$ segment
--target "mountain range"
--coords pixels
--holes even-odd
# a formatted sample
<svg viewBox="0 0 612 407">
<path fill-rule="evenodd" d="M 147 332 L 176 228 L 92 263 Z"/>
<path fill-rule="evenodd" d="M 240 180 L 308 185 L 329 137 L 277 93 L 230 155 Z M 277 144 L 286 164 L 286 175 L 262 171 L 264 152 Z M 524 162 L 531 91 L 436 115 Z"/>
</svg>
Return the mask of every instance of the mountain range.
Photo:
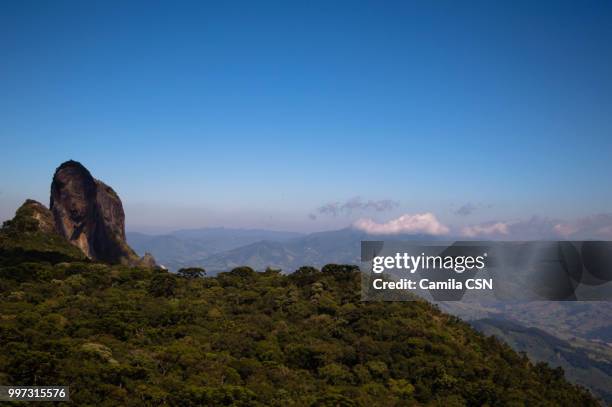
<svg viewBox="0 0 612 407">
<path fill-rule="evenodd" d="M 439 238 L 429 235 L 411 234 L 373 235 L 351 227 L 343 229 L 319 232 L 304 235 L 296 233 L 260 230 L 214 228 L 182 230 L 162 235 L 148 235 L 132 232 L 127 232 L 127 240 L 138 253 L 151 252 L 161 264 L 173 271 L 181 267 L 196 266 L 205 268 L 210 275 L 246 264 L 261 271 L 269 267 L 280 269 L 288 273 L 306 264 L 311 266 L 320 267 L 331 262 L 351 264 L 359 264 L 361 240 L 401 240 L 405 241 L 438 240 Z"/>
<path fill-rule="evenodd" d="M 282 242 L 303 236 L 302 234 L 291 232 L 283 232 L 253 229 L 205 228 L 198 229 L 186 229 L 160 235 L 152 235 L 135 232 L 127 232 L 127 239 L 130 245 L 139 253 L 155 253 L 155 257 L 159 263 L 171 270 L 175 271 L 179 268 L 200 265 L 209 256 L 236 249 L 245 246 L 264 241 Z M 216 271 L 226 270 L 224 268 Z"/>
</svg>

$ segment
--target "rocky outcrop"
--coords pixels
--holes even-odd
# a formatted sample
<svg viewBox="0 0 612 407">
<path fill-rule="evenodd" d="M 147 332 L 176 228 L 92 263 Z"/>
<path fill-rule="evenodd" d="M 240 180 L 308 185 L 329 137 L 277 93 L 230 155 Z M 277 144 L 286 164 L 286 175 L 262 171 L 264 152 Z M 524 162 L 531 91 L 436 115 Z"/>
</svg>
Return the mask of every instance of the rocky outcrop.
<svg viewBox="0 0 612 407">
<path fill-rule="evenodd" d="M 6 223 L 5 227 L 11 227 L 20 231 L 29 232 L 56 233 L 53 215 L 50 210 L 36 200 L 27 199 L 17 211 L 14 218 Z"/>
<path fill-rule="evenodd" d="M 156 262 L 152 254 L 147 252 L 146 252 L 144 256 L 140 259 L 140 265 L 143 267 L 147 267 L 152 268 L 157 266 Z M 159 266 L 159 267 L 164 268 L 163 266 Z"/>
<path fill-rule="evenodd" d="M 86 257 L 80 250 L 72 245 L 56 231 L 54 218 L 51 211 L 39 202 L 28 199 L 16 212 L 14 218 L 5 222 L 0 230 L 0 255 L 17 262 L 37 260 L 48 261 L 53 263 L 67 261 L 82 260 Z"/>
<path fill-rule="evenodd" d="M 57 168 L 52 180 L 50 206 L 57 232 L 82 251 L 89 258 L 110 263 L 119 263 L 133 265 L 147 265 L 154 264 L 153 260 L 149 258 L 141 260 L 126 242 L 125 233 L 125 216 L 121 201 L 115 191 L 109 186 L 94 178 L 86 168 L 78 162 L 70 160 L 62 164 Z"/>
</svg>

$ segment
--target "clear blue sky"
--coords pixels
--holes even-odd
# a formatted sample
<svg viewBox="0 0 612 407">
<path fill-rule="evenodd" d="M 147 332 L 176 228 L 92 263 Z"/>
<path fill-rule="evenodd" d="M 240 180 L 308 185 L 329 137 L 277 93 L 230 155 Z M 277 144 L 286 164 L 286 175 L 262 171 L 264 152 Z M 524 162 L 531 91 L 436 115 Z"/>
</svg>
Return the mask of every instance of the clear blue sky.
<svg viewBox="0 0 612 407">
<path fill-rule="evenodd" d="M 205 226 L 236 226 L 302 230 L 328 229 L 349 223 L 351 215 L 308 219 L 308 214 L 324 203 L 360 196 L 365 200 L 392 199 L 400 203 L 391 213 L 358 213 L 382 220 L 403 213 L 431 211 L 447 223 L 530 217 L 534 215 L 568 218 L 612 211 L 612 3 L 608 1 L 498 2 L 355 2 L 154 2 L 4 1 L 0 3 L 0 219 L 7 219 L 26 197 L 47 201 L 52 172 L 64 159 L 76 159 L 119 192 L 126 209 L 129 228 Z M 453 212 L 467 202 L 478 209 L 466 220 Z"/>
</svg>

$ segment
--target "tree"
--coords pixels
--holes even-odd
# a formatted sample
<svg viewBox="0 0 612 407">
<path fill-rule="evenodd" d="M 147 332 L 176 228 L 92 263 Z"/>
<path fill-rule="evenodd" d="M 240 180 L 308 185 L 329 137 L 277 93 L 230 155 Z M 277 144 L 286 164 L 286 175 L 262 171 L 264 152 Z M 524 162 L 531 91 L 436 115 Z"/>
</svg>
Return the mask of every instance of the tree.
<svg viewBox="0 0 612 407">
<path fill-rule="evenodd" d="M 203 277 L 206 273 L 205 269 L 204 268 L 196 267 L 190 267 L 186 268 L 182 268 L 178 270 L 177 274 L 181 277 L 189 279 L 193 279 Z"/>
<path fill-rule="evenodd" d="M 229 275 L 246 278 L 249 277 L 253 277 L 256 273 L 251 267 L 245 266 L 240 266 L 242 267 L 237 267 L 233 269 L 229 272 Z"/>
<path fill-rule="evenodd" d="M 321 269 L 322 273 L 332 274 L 337 273 L 345 273 L 347 274 L 359 272 L 359 267 L 354 265 L 336 264 L 327 264 Z"/>
<path fill-rule="evenodd" d="M 172 275 L 166 272 L 155 275 L 151 280 L 148 290 L 151 295 L 159 297 L 166 296 L 166 297 L 173 296 L 177 285 L 176 278 Z"/>
</svg>

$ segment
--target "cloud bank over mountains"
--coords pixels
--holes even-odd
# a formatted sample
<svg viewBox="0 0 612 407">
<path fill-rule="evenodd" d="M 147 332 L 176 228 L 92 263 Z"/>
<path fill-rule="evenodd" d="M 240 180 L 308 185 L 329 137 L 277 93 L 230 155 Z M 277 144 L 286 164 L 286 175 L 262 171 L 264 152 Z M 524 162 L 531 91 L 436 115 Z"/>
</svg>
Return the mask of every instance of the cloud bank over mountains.
<svg viewBox="0 0 612 407">
<path fill-rule="evenodd" d="M 552 228 L 560 235 L 568 237 L 579 236 L 593 236 L 590 238 L 612 239 L 612 214 L 599 214 L 581 218 L 569 223 L 558 223 Z"/>
<path fill-rule="evenodd" d="M 365 218 L 359 219 L 353 223 L 353 227 L 371 234 L 399 234 L 403 233 L 416 234 L 445 235 L 449 233 L 450 229 L 439 221 L 434 214 L 428 212 L 420 214 L 405 214 L 397 218 L 384 223 L 378 223 L 371 219 Z"/>
<path fill-rule="evenodd" d="M 428 234 L 438 236 L 512 240 L 532 240 L 543 239 L 576 240 L 592 239 L 607 240 L 612 239 L 612 214 L 598 214 L 567 221 L 540 217 L 535 216 L 525 220 L 501 221 L 493 221 L 459 227 L 454 227 L 444 224 L 431 212 L 413 214 L 404 214 L 397 218 L 381 223 L 369 218 L 361 218 L 352 223 L 353 228 L 364 231 L 370 234 Z"/>
<path fill-rule="evenodd" d="M 470 226 L 463 227 L 461 230 L 461 235 L 467 237 L 489 236 L 494 235 L 508 235 L 509 233 L 508 227 L 509 227 L 508 223 L 500 222 L 496 222 L 492 223 L 479 224 Z"/>
<path fill-rule="evenodd" d="M 480 210 L 491 208 L 493 204 L 468 202 L 454 210 L 453 214 L 464 219 L 460 224 L 446 224 L 430 211 L 415 213 L 398 213 L 399 202 L 391 199 L 365 200 L 358 196 L 342 201 L 332 201 L 320 206 L 307 216 L 312 220 L 316 220 L 320 217 L 336 218 L 340 216 L 346 216 L 355 219 L 351 224 L 352 228 L 374 235 L 413 234 L 425 234 L 435 236 L 447 236 L 451 238 L 498 240 L 612 240 L 612 213 L 603 213 L 572 219 L 562 219 L 536 216 L 520 219 L 493 219 L 489 221 L 476 223 L 466 223 L 465 219 Z M 397 216 L 383 221 L 368 216 L 367 212 L 372 213 L 391 212 Z"/>
</svg>

